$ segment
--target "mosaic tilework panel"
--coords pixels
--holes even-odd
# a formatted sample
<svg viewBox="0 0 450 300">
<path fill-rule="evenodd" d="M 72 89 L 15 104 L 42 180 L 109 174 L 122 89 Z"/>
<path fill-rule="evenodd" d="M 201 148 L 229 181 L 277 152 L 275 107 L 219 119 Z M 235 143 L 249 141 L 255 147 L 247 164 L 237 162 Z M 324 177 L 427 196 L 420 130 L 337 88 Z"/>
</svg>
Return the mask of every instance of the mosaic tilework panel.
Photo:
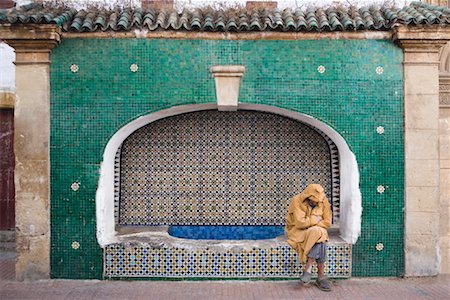
<svg viewBox="0 0 450 300">
<path fill-rule="evenodd" d="M 311 183 L 318 183 L 323 186 L 332 203 L 340 201 L 331 197 L 333 193 L 333 184 L 339 185 L 339 168 L 337 151 L 329 152 L 337 147 L 312 128 L 294 120 L 267 113 L 244 111 L 233 112 L 203 111 L 163 119 L 150 124 L 136 131 L 125 140 L 121 148 L 120 167 L 120 193 L 118 223 L 124 225 L 283 225 L 290 198 Z M 338 219 L 340 206 L 336 205 L 336 214 Z"/>
<path fill-rule="evenodd" d="M 102 272 L 104 253 L 96 238 L 96 209 L 95 200 L 100 169 L 106 144 L 119 129 L 139 117 L 178 105 L 215 103 L 215 81 L 209 70 L 214 65 L 246 65 L 246 72 L 241 81 L 239 102 L 272 106 L 309 115 L 333 128 L 343 137 L 358 161 L 363 210 L 361 235 L 352 250 L 352 276 L 401 276 L 404 271 L 404 218 L 403 81 L 402 50 L 389 40 L 229 40 L 136 39 L 64 39 L 52 50 L 50 71 L 51 105 L 50 155 L 51 278 L 103 278 Z M 74 181 L 80 185 L 77 191 L 70 189 Z M 381 125 L 385 129 L 382 135 L 376 131 Z M 376 188 L 381 185 L 386 189 L 380 194 Z M 139 67 L 134 71 L 130 68 L 134 63 Z M 77 72 L 71 70 L 72 64 L 77 66 Z"/>
<path fill-rule="evenodd" d="M 117 224 L 119 214 L 120 194 L 120 163 L 121 147 L 119 146 L 118 150 L 116 153 L 114 163 L 114 212 L 116 224 Z"/>
<path fill-rule="evenodd" d="M 256 248 L 249 250 L 229 250 L 221 252 L 210 250 L 190 250 L 178 248 L 163 248 L 157 249 L 139 244 L 114 244 L 106 247 L 104 251 L 104 278 L 154 277 L 175 278 L 298 278 L 303 266 L 298 260 L 298 254 L 288 246 L 279 246 L 267 249 Z M 351 276 L 351 258 L 352 246 L 344 243 L 329 243 L 327 251 L 326 273 L 331 278 L 347 278 Z"/>
</svg>

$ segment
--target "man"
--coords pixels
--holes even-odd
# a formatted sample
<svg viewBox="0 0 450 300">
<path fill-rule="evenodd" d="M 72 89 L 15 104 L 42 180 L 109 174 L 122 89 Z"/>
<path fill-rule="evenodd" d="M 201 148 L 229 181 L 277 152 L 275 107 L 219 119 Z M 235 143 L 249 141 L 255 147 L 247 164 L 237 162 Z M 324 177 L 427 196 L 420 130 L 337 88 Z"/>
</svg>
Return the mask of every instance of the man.
<svg viewBox="0 0 450 300">
<path fill-rule="evenodd" d="M 332 214 L 330 204 L 325 195 L 323 187 L 318 184 L 309 184 L 304 191 L 292 198 L 286 218 L 286 224 L 285 229 L 288 240 L 287 241 L 290 246 L 296 250 L 302 263 L 306 263 L 303 273 L 300 279 L 305 284 L 309 283 L 311 279 L 312 264 L 316 261 L 318 266 L 318 277 L 315 284 L 322 290 L 327 291 L 331 291 L 330 283 L 324 273 L 324 264 L 326 260 L 326 242 L 329 238 L 327 230 L 331 225 L 332 221 Z"/>
</svg>

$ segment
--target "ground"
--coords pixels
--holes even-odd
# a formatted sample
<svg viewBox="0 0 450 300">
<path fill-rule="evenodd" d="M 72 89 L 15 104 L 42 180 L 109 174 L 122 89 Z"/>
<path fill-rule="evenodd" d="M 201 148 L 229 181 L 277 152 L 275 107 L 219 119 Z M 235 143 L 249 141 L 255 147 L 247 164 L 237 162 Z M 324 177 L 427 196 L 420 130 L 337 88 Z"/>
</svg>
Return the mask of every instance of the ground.
<svg viewBox="0 0 450 300">
<path fill-rule="evenodd" d="M 333 292 L 323 292 L 313 285 L 303 286 L 297 280 L 281 281 L 223 281 L 109 281 L 87 280 L 47 280 L 18 282 L 14 280 L 14 254 L 2 253 L 0 257 L 0 299 L 118 299 L 122 300 L 127 299 L 193 299 L 197 300 L 208 299 L 256 299 L 260 300 L 265 299 L 378 299 L 386 300 L 391 299 L 434 299 L 441 300 L 450 299 L 450 275 L 441 275 L 437 277 L 409 278 L 355 278 L 344 280 L 332 280 Z"/>
</svg>

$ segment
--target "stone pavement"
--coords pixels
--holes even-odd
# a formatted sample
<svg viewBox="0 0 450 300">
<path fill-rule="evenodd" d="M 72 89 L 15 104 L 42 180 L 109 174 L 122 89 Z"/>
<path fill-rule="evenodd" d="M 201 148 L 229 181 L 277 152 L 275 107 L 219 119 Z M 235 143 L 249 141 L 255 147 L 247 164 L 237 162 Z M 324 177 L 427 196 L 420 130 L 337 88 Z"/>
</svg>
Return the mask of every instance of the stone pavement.
<svg viewBox="0 0 450 300">
<path fill-rule="evenodd" d="M 14 256 L 2 254 L 0 258 L 0 300 L 15 299 L 112 299 L 155 299 L 159 300 L 172 299 L 218 300 L 233 299 L 337 299 L 362 299 L 367 300 L 378 299 L 382 300 L 397 299 L 411 300 L 416 299 L 434 299 L 441 300 L 450 299 L 450 275 L 436 277 L 403 279 L 399 278 L 354 278 L 346 280 L 333 280 L 333 292 L 323 292 L 313 285 L 305 286 L 300 285 L 298 281 L 240 281 L 233 280 L 227 281 L 114 281 L 84 280 L 48 280 L 19 282 L 14 280 Z"/>
</svg>

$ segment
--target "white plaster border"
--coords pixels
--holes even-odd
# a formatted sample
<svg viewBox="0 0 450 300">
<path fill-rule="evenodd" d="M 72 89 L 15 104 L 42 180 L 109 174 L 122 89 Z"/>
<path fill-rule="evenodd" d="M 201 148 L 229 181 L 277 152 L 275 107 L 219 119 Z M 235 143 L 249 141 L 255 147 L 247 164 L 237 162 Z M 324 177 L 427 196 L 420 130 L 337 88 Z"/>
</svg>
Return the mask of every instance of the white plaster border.
<svg viewBox="0 0 450 300">
<path fill-rule="evenodd" d="M 360 234 L 362 208 L 359 184 L 359 173 L 356 158 L 341 135 L 328 125 L 308 115 L 276 107 L 264 105 L 239 103 L 238 110 L 248 110 L 272 113 L 283 116 L 314 126 L 326 134 L 336 145 L 339 151 L 340 173 L 340 236 L 348 243 L 355 244 Z M 100 170 L 100 175 L 96 197 L 97 240 L 101 247 L 123 241 L 118 236 L 115 229 L 114 206 L 114 160 L 118 149 L 126 138 L 136 130 L 154 121 L 168 117 L 191 112 L 207 110 L 218 110 L 216 102 L 210 104 L 197 104 L 176 106 L 143 116 L 129 123 L 117 131 L 106 145 Z"/>
</svg>

